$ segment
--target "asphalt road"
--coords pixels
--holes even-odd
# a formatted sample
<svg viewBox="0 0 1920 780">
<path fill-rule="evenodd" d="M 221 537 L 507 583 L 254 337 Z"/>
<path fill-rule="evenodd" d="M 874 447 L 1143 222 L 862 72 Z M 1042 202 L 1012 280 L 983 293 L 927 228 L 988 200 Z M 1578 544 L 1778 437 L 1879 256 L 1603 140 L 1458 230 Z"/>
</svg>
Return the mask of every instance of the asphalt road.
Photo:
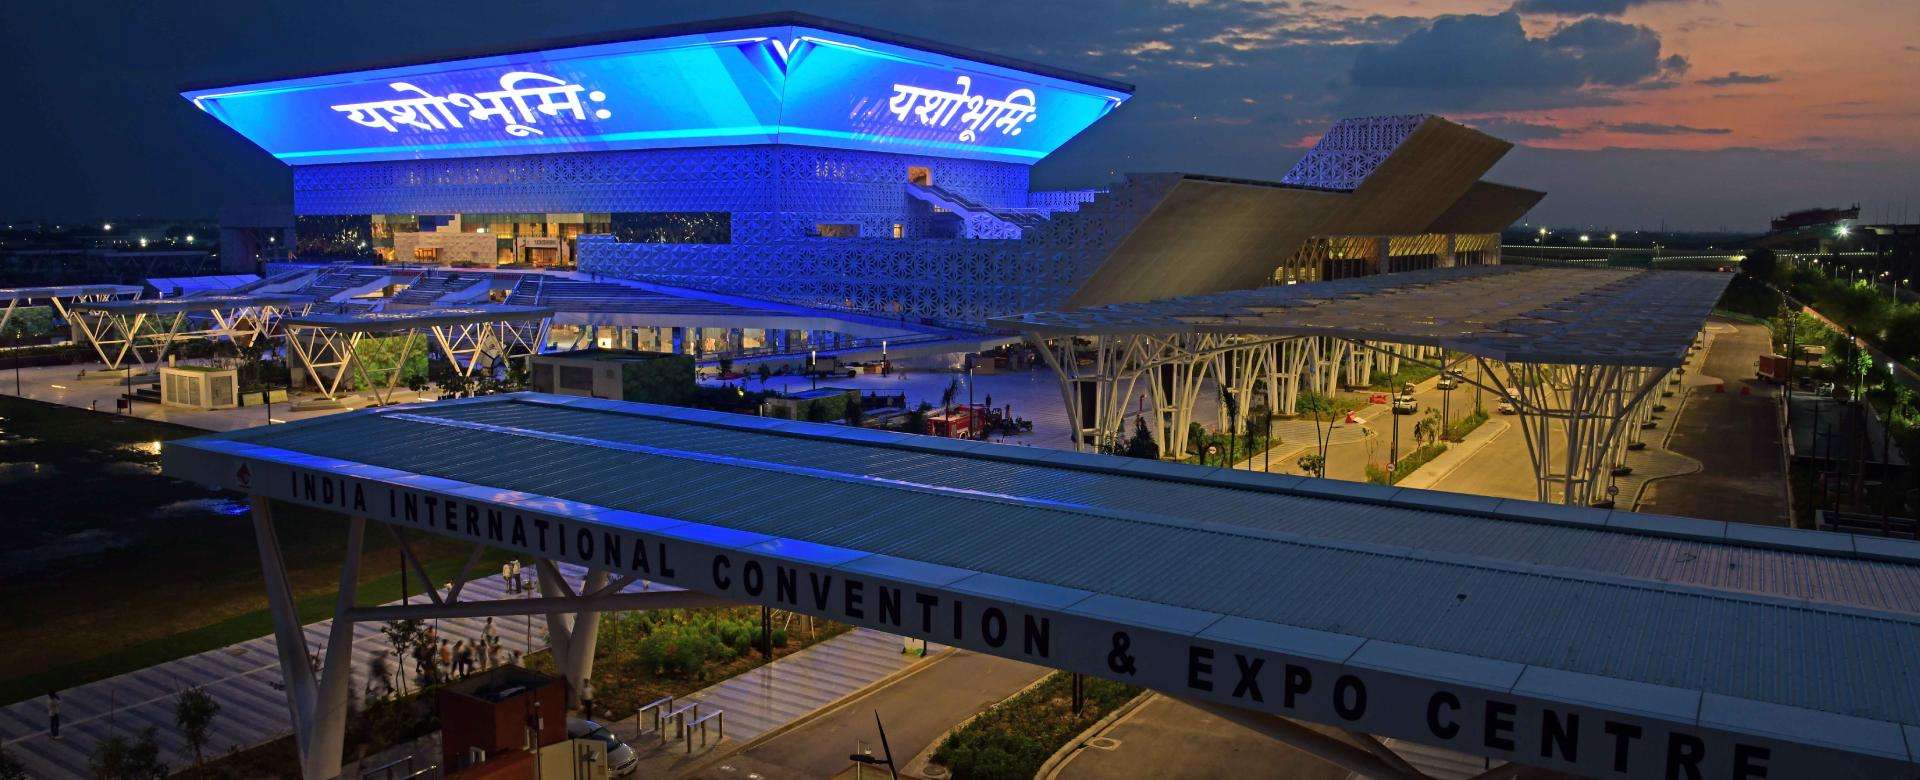
<svg viewBox="0 0 1920 780">
<path fill-rule="evenodd" d="M 1165 696 L 1156 696 L 1097 735 L 1095 744 L 1073 753 L 1055 776 L 1061 780 L 1105 780 L 1109 778 L 1287 778 L 1291 780 L 1345 780 L 1350 774 L 1339 767 L 1247 728 Z"/>
<path fill-rule="evenodd" d="M 739 780 L 756 775 L 761 778 L 816 778 L 833 776 L 853 766 L 848 757 L 860 746 L 882 756 L 874 712 L 882 717 L 893 756 L 901 767 L 957 723 L 1019 691 L 1051 670 L 1023 663 L 965 651 L 955 651 L 951 656 L 932 662 L 915 673 L 836 706 L 828 712 L 692 775 L 717 780 Z"/>
<path fill-rule="evenodd" d="M 1652 482 L 1640 508 L 1645 511 L 1709 519 L 1784 526 L 1789 522 L 1783 489 L 1786 479 L 1782 464 L 1776 386 L 1754 380 L 1758 355 L 1770 350 L 1770 335 L 1763 326 L 1715 319 L 1715 323 L 1734 328 L 1717 334 L 1700 372 L 1725 381 L 1726 393 L 1717 393 L 1706 387 L 1692 389 L 1668 442 L 1668 449 L 1701 462 L 1702 471 Z M 1752 395 L 1740 394 L 1745 387 Z"/>
</svg>

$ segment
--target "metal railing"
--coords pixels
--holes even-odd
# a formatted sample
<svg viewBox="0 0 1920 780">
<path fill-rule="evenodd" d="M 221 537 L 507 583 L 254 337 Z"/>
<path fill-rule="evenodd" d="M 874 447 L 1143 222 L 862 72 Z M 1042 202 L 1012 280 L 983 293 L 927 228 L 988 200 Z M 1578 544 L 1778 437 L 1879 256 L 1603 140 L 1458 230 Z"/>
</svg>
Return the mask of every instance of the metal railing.
<svg viewBox="0 0 1920 780">
<path fill-rule="evenodd" d="M 436 773 L 439 769 L 438 764 L 430 764 L 423 768 L 415 769 L 417 755 L 409 755 L 363 772 L 358 776 L 363 780 L 411 780 Z"/>
<path fill-rule="evenodd" d="M 692 750 L 693 732 L 695 727 L 699 727 L 702 750 L 708 747 L 707 730 L 707 721 L 714 721 L 717 733 L 714 742 L 724 741 L 724 711 L 716 710 L 708 715 L 697 719 L 687 725 L 684 735 L 686 746 L 685 753 L 690 754 Z"/>
<path fill-rule="evenodd" d="M 665 738 L 662 726 L 666 717 L 665 713 L 673 708 L 674 696 L 664 696 L 641 707 L 634 715 L 636 732 L 643 732 L 647 730 L 640 728 L 639 720 L 643 714 L 651 713 L 653 725 L 652 731 L 661 735 L 663 742 Z"/>
<path fill-rule="evenodd" d="M 686 730 L 686 722 L 690 712 L 693 718 L 699 718 L 699 702 L 693 702 L 672 710 L 666 714 L 666 717 L 673 720 L 675 725 L 674 738 L 681 738 Z"/>
</svg>

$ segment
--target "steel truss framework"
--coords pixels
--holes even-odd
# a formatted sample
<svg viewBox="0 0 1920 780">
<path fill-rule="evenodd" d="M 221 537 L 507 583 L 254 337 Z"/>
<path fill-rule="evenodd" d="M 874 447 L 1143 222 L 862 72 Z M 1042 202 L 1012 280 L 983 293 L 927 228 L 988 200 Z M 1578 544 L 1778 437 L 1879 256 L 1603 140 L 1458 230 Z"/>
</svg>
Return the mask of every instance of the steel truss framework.
<svg viewBox="0 0 1920 780">
<path fill-rule="evenodd" d="M 1294 415 L 1302 390 L 1327 395 L 1342 385 L 1366 387 L 1376 370 L 1391 374 L 1405 361 L 1442 369 L 1438 347 L 1326 337 L 1283 337 L 1213 333 L 1101 335 L 1049 338 L 1027 334 L 1057 378 L 1071 422 L 1076 450 L 1111 448 L 1125 436 L 1126 418 L 1139 415 L 1154 422 L 1147 429 L 1164 455 L 1186 453 L 1196 401 L 1224 386 L 1233 402 L 1232 419 L 1246 420 L 1257 395 L 1274 414 Z M 1524 432 L 1539 500 L 1588 505 L 1607 497 L 1608 478 L 1653 413 L 1650 396 L 1671 371 L 1654 367 L 1531 363 L 1474 358 L 1481 372 L 1459 380 L 1512 400 Z M 1216 414 L 1222 428 L 1230 414 L 1223 403 Z"/>
<path fill-rule="evenodd" d="M 731 602 L 702 593 L 670 589 L 651 590 L 635 576 L 612 577 L 606 570 L 591 570 L 579 590 L 570 586 L 550 559 L 536 559 L 540 598 L 466 601 L 459 598 L 487 547 L 476 544 L 444 595 L 433 587 L 425 569 L 398 526 L 383 524 L 399 545 L 405 564 L 426 584 L 427 603 L 418 605 L 361 606 L 356 591 L 367 519 L 356 515 L 349 517 L 346 556 L 341 568 L 338 594 L 321 664 L 315 665 L 289 584 L 269 498 L 255 495 L 251 501 L 253 523 L 266 589 L 280 668 L 304 778 L 329 778 L 339 776 L 349 707 L 354 625 L 359 622 L 500 616 L 546 616 L 549 649 L 568 686 L 569 708 L 577 705 L 582 682 L 591 675 L 600 613 L 611 611 L 708 607 Z M 625 592 L 635 583 L 643 586 L 640 592 Z"/>
<path fill-rule="evenodd" d="M 548 309 L 513 307 L 514 311 L 487 312 L 484 308 L 396 314 L 387 318 L 367 314 L 363 320 L 347 315 L 286 322 L 287 341 L 306 372 L 307 377 L 326 399 L 339 402 L 351 376 L 356 387 L 371 394 L 376 405 L 389 404 L 404 375 L 405 363 L 430 341 L 462 377 L 472 377 L 479 371 L 496 372 L 507 361 L 539 353 L 548 338 L 552 312 Z M 399 338 L 399 352 L 376 364 L 363 351 L 371 342 Z"/>
<path fill-rule="evenodd" d="M 117 300 L 132 300 L 142 292 L 140 287 L 113 285 L 90 286 L 33 288 L 0 290 L 0 294 L 6 294 L 6 306 L 0 313 L 0 333 L 3 333 L 20 306 L 33 307 L 35 299 L 45 299 L 61 322 L 75 322 L 68 306 Z"/>
<path fill-rule="evenodd" d="M 68 308 L 73 312 L 71 321 L 76 324 L 107 368 L 116 371 L 132 366 L 144 371 L 157 369 L 175 344 L 184 339 L 201 338 L 212 339 L 225 338 L 238 345 L 251 346 L 263 338 L 270 338 L 278 333 L 280 320 L 286 315 L 304 313 L 311 304 L 290 301 L 242 303 L 232 299 L 208 299 L 204 306 L 179 308 L 169 306 L 151 311 L 139 308 L 76 303 Z"/>
<path fill-rule="evenodd" d="M 402 339 L 400 348 L 391 365 L 371 365 L 360 353 L 360 347 L 372 334 L 362 331 L 344 331 L 328 327 L 296 325 L 288 327 L 287 340 L 307 372 L 308 377 L 328 400 L 339 401 L 349 375 L 356 380 L 356 386 L 371 393 L 377 405 L 389 404 L 420 335 L 418 328 L 409 328 L 395 334 Z"/>
<path fill-rule="evenodd" d="M 537 322 L 479 322 L 434 326 L 429 329 L 436 344 L 462 376 L 471 377 L 477 368 L 484 366 L 489 371 L 497 370 L 508 359 L 537 353 L 547 340 L 551 319 L 543 319 Z"/>
<path fill-rule="evenodd" d="M 1246 420 L 1258 397 L 1276 414 L 1294 414 L 1302 390 L 1325 395 L 1343 383 L 1362 386 L 1370 383 L 1374 371 L 1396 372 L 1403 357 L 1424 358 L 1438 353 L 1437 348 L 1407 345 L 1394 352 L 1365 349 L 1367 343 L 1329 337 L 1286 337 L 1203 333 L 1195 334 L 1133 334 L 1047 339 L 1031 333 L 1028 337 L 1056 377 L 1074 427 L 1075 445 L 1080 449 L 1105 447 L 1123 438 L 1125 419 L 1138 413 L 1155 421 L 1148 429 L 1162 453 L 1185 453 L 1195 406 L 1204 388 L 1227 388 L 1233 404 L 1231 412 L 1223 405 L 1216 411 L 1217 423 L 1224 427 L 1229 418 Z"/>
</svg>

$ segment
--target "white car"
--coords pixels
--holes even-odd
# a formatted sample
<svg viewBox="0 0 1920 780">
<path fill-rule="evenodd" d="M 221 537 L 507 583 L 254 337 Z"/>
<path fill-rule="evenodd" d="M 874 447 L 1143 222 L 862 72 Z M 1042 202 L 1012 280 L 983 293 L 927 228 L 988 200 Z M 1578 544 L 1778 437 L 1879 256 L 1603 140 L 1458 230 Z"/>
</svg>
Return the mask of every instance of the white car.
<svg viewBox="0 0 1920 780">
<path fill-rule="evenodd" d="M 1517 407 L 1513 398 L 1509 397 L 1504 397 L 1497 403 L 1497 413 L 1505 415 L 1512 415 L 1517 414 Z"/>
<path fill-rule="evenodd" d="M 572 739 L 597 739 L 605 744 L 610 776 L 624 776 L 634 773 L 637 768 L 638 756 L 631 747 L 614 735 L 604 726 L 593 721 L 576 718 L 567 718 L 567 736 Z"/>
<path fill-rule="evenodd" d="M 1392 402 L 1392 411 L 1396 414 L 1415 414 L 1418 410 L 1418 404 L 1416 398 L 1411 394 L 1402 394 L 1395 397 Z"/>
</svg>

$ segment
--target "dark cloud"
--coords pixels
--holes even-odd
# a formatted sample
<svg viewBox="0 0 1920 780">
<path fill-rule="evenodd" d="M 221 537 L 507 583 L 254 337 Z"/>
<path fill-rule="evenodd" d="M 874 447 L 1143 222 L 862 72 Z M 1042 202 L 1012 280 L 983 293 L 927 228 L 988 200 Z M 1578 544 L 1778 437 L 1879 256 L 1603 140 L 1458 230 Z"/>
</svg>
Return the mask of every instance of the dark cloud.
<svg viewBox="0 0 1920 780">
<path fill-rule="evenodd" d="M 1662 3 L 1683 2 L 1687 0 L 1517 0 L 1511 10 L 1517 13 L 1528 14 L 1564 16 L 1576 16 L 1599 15 L 1618 16 L 1635 7 Z"/>
<path fill-rule="evenodd" d="M 1592 16 L 1560 26 L 1540 37 L 1529 37 L 1517 14 L 1443 16 L 1395 43 L 1369 47 L 1355 60 L 1349 79 L 1356 89 L 1433 110 L 1459 110 L 1608 104 L 1607 89 L 1653 85 L 1687 68 L 1687 61 L 1678 55 L 1662 57 L 1660 36 L 1649 28 Z"/>
<path fill-rule="evenodd" d="M 1706 128 L 1677 124 L 1641 122 L 1603 123 L 1592 125 L 1596 129 L 1618 133 L 1638 135 L 1727 135 L 1733 133 L 1730 128 Z"/>
<path fill-rule="evenodd" d="M 1750 85 L 1775 83 L 1780 80 L 1778 76 L 1770 74 L 1747 74 L 1736 70 L 1722 76 L 1701 79 L 1696 82 L 1703 85 L 1712 86 Z"/>
<path fill-rule="evenodd" d="M 1764 230 L 1767 218 L 1800 204 L 1901 202 L 1912 197 L 1911 166 L 1891 165 L 1884 159 L 1844 159 L 1823 150 L 1765 150 L 1738 148 L 1705 151 L 1629 149 L 1567 150 L 1519 146 L 1486 175 L 1489 179 L 1544 190 L 1549 194 L 1528 218 L 1546 224 L 1594 224 L 1648 228 L 1659 226 Z"/>
</svg>

